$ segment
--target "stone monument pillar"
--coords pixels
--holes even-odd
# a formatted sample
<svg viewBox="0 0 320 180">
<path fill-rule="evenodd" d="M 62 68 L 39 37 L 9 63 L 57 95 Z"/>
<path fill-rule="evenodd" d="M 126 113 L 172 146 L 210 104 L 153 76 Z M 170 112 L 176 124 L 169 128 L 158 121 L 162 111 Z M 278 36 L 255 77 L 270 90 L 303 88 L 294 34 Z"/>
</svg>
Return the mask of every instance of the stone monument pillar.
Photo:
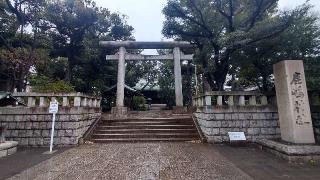
<svg viewBox="0 0 320 180">
<path fill-rule="evenodd" d="M 281 135 L 282 140 L 293 143 L 302 144 L 315 143 L 315 141 L 311 117 L 310 109 L 304 72 L 303 61 L 299 60 L 286 60 L 275 64 L 273 68 L 274 70 L 275 81 L 277 101 L 279 117 L 280 123 Z"/>
<path fill-rule="evenodd" d="M 120 47 L 119 50 L 118 68 L 117 81 L 116 107 L 112 108 L 112 113 L 115 114 L 122 115 L 127 113 L 127 109 L 128 108 L 124 107 L 124 96 L 125 78 L 125 56 L 126 50 L 124 47 Z"/>
</svg>

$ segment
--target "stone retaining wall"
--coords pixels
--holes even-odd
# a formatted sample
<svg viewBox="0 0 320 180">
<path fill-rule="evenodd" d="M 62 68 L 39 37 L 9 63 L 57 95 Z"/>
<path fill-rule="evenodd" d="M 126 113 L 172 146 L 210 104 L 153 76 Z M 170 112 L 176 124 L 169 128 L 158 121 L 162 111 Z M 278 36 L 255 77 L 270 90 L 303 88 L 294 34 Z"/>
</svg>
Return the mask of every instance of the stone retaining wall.
<svg viewBox="0 0 320 180">
<path fill-rule="evenodd" d="M 238 131 L 245 132 L 247 139 L 251 142 L 256 142 L 256 140 L 264 138 L 269 139 L 280 138 L 280 131 L 278 113 L 276 106 L 269 106 L 212 106 L 212 109 L 207 107 L 199 108 L 197 112 L 194 114 L 203 133 L 206 137 L 208 141 L 214 143 L 225 142 L 229 141 L 229 138 L 227 132 L 234 131 Z M 320 143 L 320 106 L 312 106 L 311 108 L 315 137 L 317 142 Z"/>
<path fill-rule="evenodd" d="M 248 141 L 252 142 L 256 142 L 257 139 L 266 138 L 268 139 L 273 138 L 280 138 L 280 134 L 279 121 L 277 110 L 274 106 L 213 106 L 209 107 L 199 108 L 198 111 L 194 114 L 203 133 L 206 137 L 208 142 L 212 143 L 216 143 L 225 142 L 229 141 L 228 132 L 234 131 L 237 132 L 245 132 L 246 137 Z"/>
<path fill-rule="evenodd" d="M 52 121 L 52 115 L 48 113 L 48 107 L 9 107 L 7 108 L 0 108 L 0 127 L 5 127 L 7 128 L 5 136 L 7 140 L 19 141 L 19 146 L 48 146 L 50 142 L 50 137 Z M 59 107 L 59 111 L 56 116 L 55 133 L 54 144 L 58 146 L 63 146 L 76 145 L 94 121 L 95 121 L 101 117 L 101 113 L 100 108 L 84 107 Z"/>
</svg>

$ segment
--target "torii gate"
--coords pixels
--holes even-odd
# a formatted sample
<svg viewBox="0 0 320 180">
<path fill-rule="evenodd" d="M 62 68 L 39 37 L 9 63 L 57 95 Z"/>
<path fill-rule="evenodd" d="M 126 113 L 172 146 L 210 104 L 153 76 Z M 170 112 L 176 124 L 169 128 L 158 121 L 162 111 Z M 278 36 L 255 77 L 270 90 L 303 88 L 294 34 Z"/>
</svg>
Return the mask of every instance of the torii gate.
<svg viewBox="0 0 320 180">
<path fill-rule="evenodd" d="M 189 42 L 182 41 L 178 41 L 162 42 L 164 41 L 156 42 L 148 42 L 126 41 L 100 41 L 100 46 L 107 48 L 119 48 L 118 52 L 114 55 L 106 55 L 106 60 L 118 60 L 117 88 L 116 107 L 112 108 L 112 113 L 122 115 L 127 113 L 127 109 L 124 105 L 124 96 L 125 74 L 125 60 L 174 60 L 174 65 L 175 87 L 175 93 L 176 105 L 173 110 L 180 113 L 185 112 L 185 108 L 183 106 L 182 82 L 181 71 L 181 60 L 193 60 L 193 54 L 185 55 L 181 50 L 181 48 L 194 48 Z M 173 49 L 173 54 L 163 55 L 150 55 L 132 54 L 126 53 L 126 49 Z"/>
</svg>

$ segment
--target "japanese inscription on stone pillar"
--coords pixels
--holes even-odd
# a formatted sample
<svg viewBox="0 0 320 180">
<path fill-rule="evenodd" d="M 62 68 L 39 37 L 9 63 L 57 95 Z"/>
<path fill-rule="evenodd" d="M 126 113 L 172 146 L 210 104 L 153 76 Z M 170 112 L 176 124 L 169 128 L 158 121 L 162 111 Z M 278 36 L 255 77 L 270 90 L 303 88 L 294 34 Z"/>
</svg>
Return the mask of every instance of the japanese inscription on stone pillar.
<svg viewBox="0 0 320 180">
<path fill-rule="evenodd" d="M 295 72 L 292 76 L 292 80 L 290 84 L 292 89 L 291 93 L 293 97 L 294 107 L 294 115 L 296 124 L 299 125 L 310 124 L 310 122 L 306 121 L 304 121 L 306 114 L 305 115 L 306 111 L 305 107 L 306 105 L 304 99 L 305 94 L 304 93 L 302 87 L 302 83 L 301 73 L 299 72 Z"/>
</svg>

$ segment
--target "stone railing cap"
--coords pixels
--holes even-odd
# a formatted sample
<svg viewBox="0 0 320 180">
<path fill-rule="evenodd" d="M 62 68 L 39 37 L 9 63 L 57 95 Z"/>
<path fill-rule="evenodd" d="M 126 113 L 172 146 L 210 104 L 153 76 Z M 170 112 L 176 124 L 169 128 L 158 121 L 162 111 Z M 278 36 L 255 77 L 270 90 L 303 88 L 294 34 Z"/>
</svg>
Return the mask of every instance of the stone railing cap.
<svg viewBox="0 0 320 180">
<path fill-rule="evenodd" d="M 18 97 L 82 97 L 86 98 L 101 99 L 101 97 L 87 95 L 83 93 L 78 92 L 70 93 L 39 93 L 31 92 L 27 93 L 23 92 L 16 92 L 11 94 L 13 95 L 11 96 Z"/>
<path fill-rule="evenodd" d="M 265 92 L 249 91 L 212 91 L 210 92 L 206 92 L 205 94 L 194 97 L 194 99 L 203 97 L 208 96 L 274 96 L 275 94 L 275 92 Z"/>
</svg>

